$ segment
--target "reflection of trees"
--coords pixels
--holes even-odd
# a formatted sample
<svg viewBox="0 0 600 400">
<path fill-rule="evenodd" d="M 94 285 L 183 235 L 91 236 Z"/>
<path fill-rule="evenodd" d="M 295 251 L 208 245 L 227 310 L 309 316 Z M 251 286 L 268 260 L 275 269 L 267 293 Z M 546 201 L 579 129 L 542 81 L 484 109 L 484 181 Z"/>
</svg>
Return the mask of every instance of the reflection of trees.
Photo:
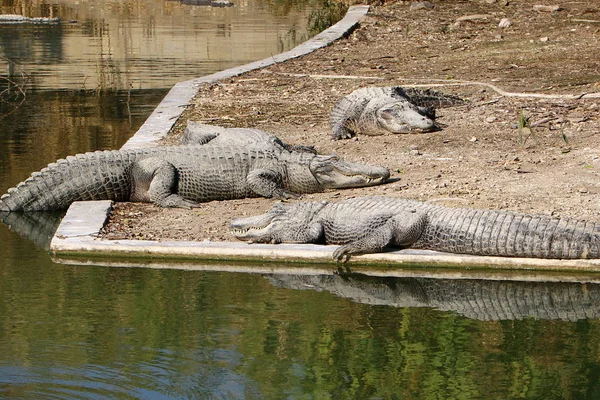
<svg viewBox="0 0 600 400">
<path fill-rule="evenodd" d="M 285 16 L 295 11 L 299 11 L 308 6 L 316 10 L 311 13 L 309 24 L 309 31 L 313 35 L 325 29 L 340 20 L 346 12 L 348 6 L 342 2 L 336 2 L 332 0 L 257 0 L 261 4 L 271 12 L 274 16 Z"/>
<path fill-rule="evenodd" d="M 6 72 L 6 74 L 0 73 L 0 120 L 1 120 L 14 112 L 26 101 L 26 94 L 30 81 L 30 77 L 13 61 L 7 58 L 0 56 L 0 64 Z"/>
<path fill-rule="evenodd" d="M 348 9 L 347 5 L 343 3 L 330 0 L 322 0 L 320 6 L 318 7 L 309 14 L 307 29 L 310 35 L 313 36 L 333 25 L 342 19 Z"/>
<path fill-rule="evenodd" d="M 322 292 L 276 288 L 258 276 L 226 273 L 197 273 L 186 271 L 45 266 L 31 269 L 27 275 L 4 269 L 4 278 L 0 282 L 0 335 L 0 354 L 14 363 L 36 360 L 37 343 L 51 343 L 54 348 L 74 348 L 67 354 L 48 354 L 54 365 L 65 363 L 75 369 L 91 365 L 129 365 L 119 374 L 132 388 L 141 385 L 174 396 L 188 397 L 211 383 L 218 385 L 222 376 L 250 385 L 253 392 L 264 398 L 300 397 L 309 393 L 316 398 L 433 398 L 456 399 L 505 398 L 577 398 L 600 389 L 595 374 L 600 357 L 600 327 L 597 320 L 581 320 L 577 322 L 527 319 L 516 321 L 477 321 L 449 312 L 436 311 L 428 308 L 407 308 L 360 304 Z M 15 293 L 43 293 L 43 299 L 33 305 L 31 299 L 8 301 Z M 149 364 L 161 380 L 150 379 L 136 369 Z"/>
</svg>

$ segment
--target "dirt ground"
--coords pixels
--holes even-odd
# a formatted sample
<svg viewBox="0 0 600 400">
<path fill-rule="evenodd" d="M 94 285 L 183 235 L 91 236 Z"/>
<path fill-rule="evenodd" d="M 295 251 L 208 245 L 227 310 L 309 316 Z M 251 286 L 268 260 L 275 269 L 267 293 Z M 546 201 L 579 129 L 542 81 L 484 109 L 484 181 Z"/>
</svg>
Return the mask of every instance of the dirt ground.
<svg viewBox="0 0 600 400">
<path fill-rule="evenodd" d="M 310 55 L 201 88 L 164 144 L 175 143 L 188 119 L 229 127 L 255 127 L 274 133 L 288 143 L 315 145 L 321 154 L 335 153 L 348 160 L 388 166 L 397 181 L 385 185 L 302 196 L 300 200 L 339 199 L 365 195 L 384 195 L 438 202 L 449 206 L 506 209 L 522 212 L 600 220 L 600 47 L 600 6 L 597 1 L 549 2 L 545 0 L 489 0 L 481 1 L 436 1 L 432 9 L 418 7 L 409 2 L 396 1 L 372 6 L 368 17 L 350 36 Z M 470 100 L 468 105 L 437 110 L 441 131 L 422 134 L 367 136 L 338 141 L 331 139 L 327 115 L 341 97 L 362 86 L 423 85 Z M 150 204 L 117 203 L 103 237 L 117 239 L 125 238 L 229 241 L 234 239 L 226 229 L 232 218 L 266 212 L 276 200 L 260 198 L 207 203 L 195 210 L 162 209 Z M 517 129 L 520 114 L 530 122 L 530 131 Z M 481 84 L 460 84 L 456 81 L 472 81 L 496 86 L 508 94 Z M 560 96 L 588 94 L 578 99 L 565 99 Z M 499 25 L 504 17 L 511 25 L 500 29 Z"/>
</svg>

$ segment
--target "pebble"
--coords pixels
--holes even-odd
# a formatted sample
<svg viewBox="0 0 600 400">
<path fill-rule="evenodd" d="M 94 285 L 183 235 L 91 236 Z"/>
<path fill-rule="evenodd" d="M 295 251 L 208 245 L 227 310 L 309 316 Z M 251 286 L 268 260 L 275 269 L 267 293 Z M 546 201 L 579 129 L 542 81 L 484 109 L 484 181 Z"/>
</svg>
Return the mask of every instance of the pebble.
<svg viewBox="0 0 600 400">
<path fill-rule="evenodd" d="M 534 5 L 533 8 L 534 10 L 542 12 L 553 12 L 562 10 L 562 8 L 560 6 L 556 5 Z"/>
<path fill-rule="evenodd" d="M 507 18 L 502 18 L 499 23 L 498 26 L 500 28 L 506 28 L 512 25 L 512 22 Z"/>
</svg>

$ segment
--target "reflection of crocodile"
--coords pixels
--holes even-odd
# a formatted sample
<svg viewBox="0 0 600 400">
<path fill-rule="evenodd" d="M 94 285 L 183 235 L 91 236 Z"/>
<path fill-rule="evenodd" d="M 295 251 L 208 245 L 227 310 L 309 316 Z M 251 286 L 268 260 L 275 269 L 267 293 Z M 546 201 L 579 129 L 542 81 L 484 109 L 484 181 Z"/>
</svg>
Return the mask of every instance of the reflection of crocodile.
<svg viewBox="0 0 600 400">
<path fill-rule="evenodd" d="M 57 161 L 28 178 L 0 198 L 0 211 L 38 211 L 66 209 L 73 201 L 88 200 L 103 200 L 151 202 L 162 207 L 192 207 L 201 202 L 260 196 L 282 198 L 294 197 L 298 194 L 319 192 L 325 190 L 376 185 L 385 182 L 390 176 L 387 168 L 347 162 L 335 156 L 323 156 L 305 153 L 247 148 L 243 146 L 183 146 L 163 146 L 145 149 L 88 152 Z"/>
<path fill-rule="evenodd" d="M 12 14 L 0 14 L 0 24 L 55 24 L 60 22 L 60 18 L 36 17 L 26 17 L 22 15 Z"/>
<path fill-rule="evenodd" d="M 31 213 L 0 213 L 0 221 L 7 226 L 10 230 L 31 241 L 38 247 L 44 250 L 49 250 L 49 246 L 51 241 L 64 213 L 62 212 L 33 212 Z"/>
<path fill-rule="evenodd" d="M 180 141 L 181 145 L 201 145 L 222 146 L 249 146 L 267 149 L 272 149 L 305 152 L 316 154 L 317 152 L 313 146 L 292 145 L 285 143 L 275 136 L 262 130 L 250 128 L 225 128 L 220 126 L 204 124 L 189 120 Z"/>
<path fill-rule="evenodd" d="M 230 226 L 232 234 L 241 240 L 272 243 L 319 243 L 343 245 L 334 251 L 333 256 L 338 261 L 356 254 L 379 252 L 388 246 L 424 249 L 463 254 L 516 257 L 530 257 L 556 259 L 600 258 L 600 224 L 569 219 L 515 213 L 506 211 L 450 208 L 428 203 L 391 197 L 375 196 L 350 199 L 334 203 L 322 202 L 301 202 L 293 204 L 277 204 L 266 214 L 233 220 Z"/>
<path fill-rule="evenodd" d="M 435 127 L 435 107 L 464 104 L 464 100 L 452 95 L 448 95 L 430 90 L 395 87 L 369 87 L 358 89 L 341 99 L 334 107 L 330 116 L 330 123 L 332 127 L 332 135 L 334 139 L 344 139 L 349 138 L 358 133 L 368 135 L 382 135 L 388 133 L 408 133 L 412 131 L 432 131 Z"/>
<path fill-rule="evenodd" d="M 358 274 L 330 275 L 283 275 L 275 274 L 266 276 L 273 285 L 289 289 L 325 291 L 344 298 L 349 298 L 358 303 L 399 307 L 430 307 L 445 311 L 454 311 L 469 318 L 480 320 L 516 320 L 528 317 L 574 321 L 582 319 L 600 317 L 600 284 L 565 283 L 475 280 L 454 280 L 448 279 L 371 277 Z"/>
</svg>

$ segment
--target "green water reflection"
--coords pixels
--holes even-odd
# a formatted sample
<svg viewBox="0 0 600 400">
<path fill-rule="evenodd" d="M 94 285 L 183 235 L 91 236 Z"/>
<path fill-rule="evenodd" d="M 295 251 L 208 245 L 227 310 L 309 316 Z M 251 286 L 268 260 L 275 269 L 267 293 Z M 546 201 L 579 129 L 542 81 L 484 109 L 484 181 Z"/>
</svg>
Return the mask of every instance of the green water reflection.
<svg viewBox="0 0 600 400">
<path fill-rule="evenodd" d="M 481 281 L 456 281 L 404 278 L 372 278 L 361 276 L 298 276 L 79 266 L 54 265 L 45 253 L 5 229 L 0 231 L 0 238 L 13 245 L 0 264 L 0 396 L 11 398 L 57 397 L 62 398 L 212 398 L 459 399 L 556 399 L 597 398 L 600 394 L 599 372 L 600 330 L 600 284 Z"/>
</svg>

